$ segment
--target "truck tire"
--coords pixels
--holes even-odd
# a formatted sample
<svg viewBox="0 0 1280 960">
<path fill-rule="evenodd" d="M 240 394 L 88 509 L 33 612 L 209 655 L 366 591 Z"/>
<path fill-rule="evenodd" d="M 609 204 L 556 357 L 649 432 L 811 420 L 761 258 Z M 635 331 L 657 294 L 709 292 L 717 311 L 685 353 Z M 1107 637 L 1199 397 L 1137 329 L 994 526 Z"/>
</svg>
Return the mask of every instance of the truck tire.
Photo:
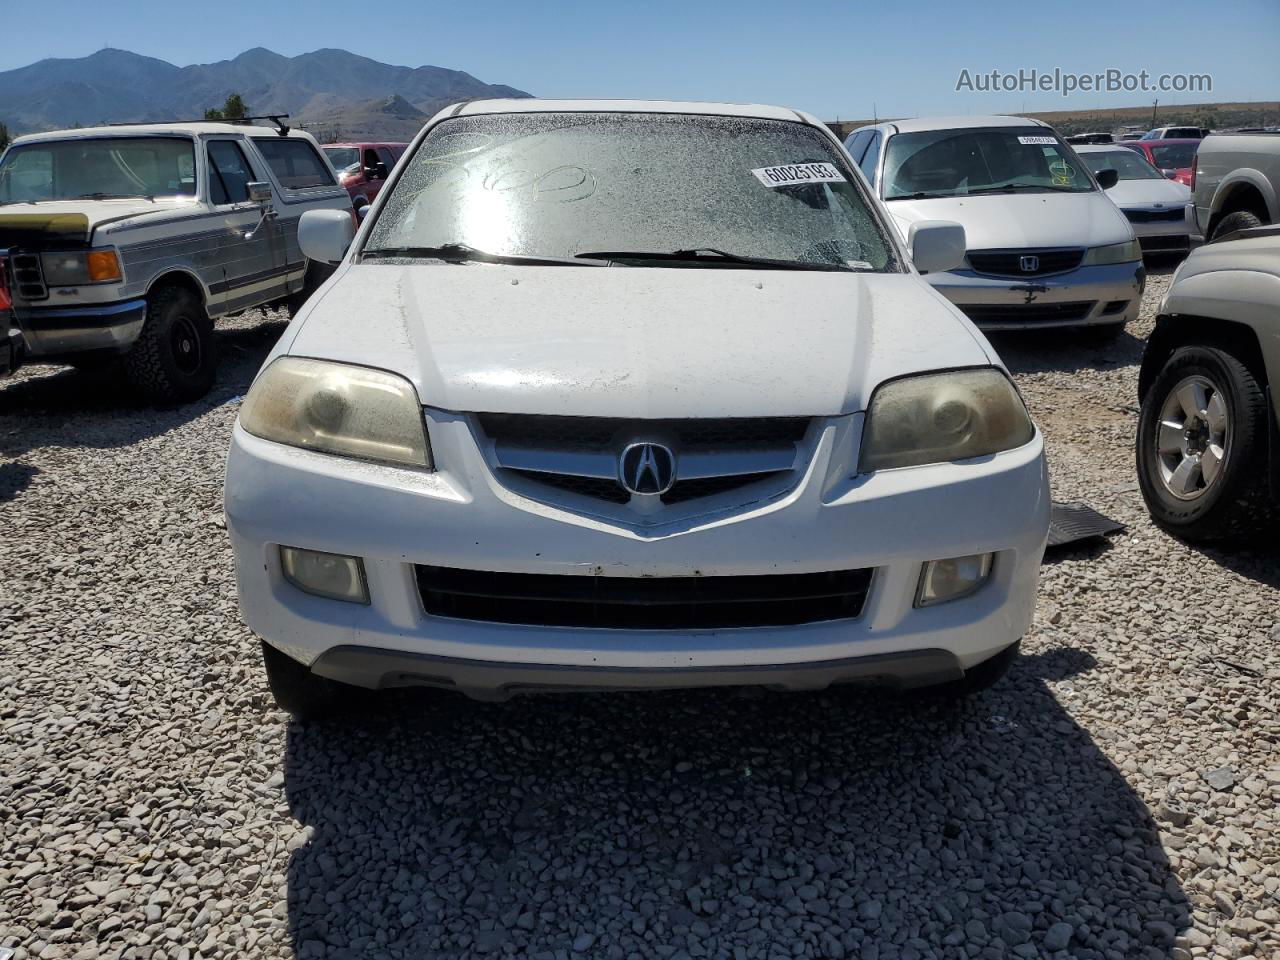
<svg viewBox="0 0 1280 960">
<path fill-rule="evenodd" d="M 261 645 L 268 685 L 277 705 L 300 722 L 311 722 L 337 718 L 346 712 L 363 691 L 312 673 L 307 667 L 263 641 Z"/>
<path fill-rule="evenodd" d="M 1216 347 L 1193 345 L 1179 348 L 1170 356 L 1145 394 L 1139 416 L 1136 453 L 1139 487 L 1154 522 L 1164 530 L 1193 543 L 1249 536 L 1271 511 L 1266 501 L 1266 435 L 1269 413 L 1264 393 L 1253 373 L 1238 358 Z"/>
<path fill-rule="evenodd" d="M 140 335 L 123 359 L 126 379 L 136 391 L 146 399 L 158 403 L 177 403 L 195 400 L 207 393 L 214 381 L 217 367 L 217 353 L 212 322 L 200 301 L 193 293 L 183 287 L 167 286 L 153 290 L 147 299 L 146 319 Z"/>
<path fill-rule="evenodd" d="M 1214 228 L 1210 242 L 1215 242 L 1223 239 L 1235 232 L 1256 227 L 1263 226 L 1263 221 L 1253 213 L 1248 211 L 1236 211 L 1223 217 Z"/>
</svg>

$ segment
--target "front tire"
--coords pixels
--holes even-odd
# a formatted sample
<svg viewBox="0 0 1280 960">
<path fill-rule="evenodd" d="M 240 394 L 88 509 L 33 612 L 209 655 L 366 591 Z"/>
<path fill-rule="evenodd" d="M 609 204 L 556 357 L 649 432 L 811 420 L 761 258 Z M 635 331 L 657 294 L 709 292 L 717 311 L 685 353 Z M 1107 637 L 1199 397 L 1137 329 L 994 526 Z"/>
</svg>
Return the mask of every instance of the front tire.
<svg viewBox="0 0 1280 960">
<path fill-rule="evenodd" d="M 158 403 L 178 403 L 197 399 L 209 391 L 216 377 L 217 355 L 212 322 L 199 299 L 190 291 L 181 287 L 162 287 L 149 294 L 145 323 L 138 338 L 123 359 L 126 378 L 136 391 L 146 399 Z"/>
<path fill-rule="evenodd" d="M 299 722 L 318 721 L 336 718 L 343 714 L 358 693 L 357 688 L 314 674 L 307 667 L 263 641 L 261 645 L 268 685 L 277 705 Z"/>
<path fill-rule="evenodd" d="M 1136 458 L 1140 488 L 1154 522 L 1168 532 L 1192 542 L 1208 542 L 1245 533 L 1255 522 L 1265 503 L 1265 439 L 1269 416 L 1263 391 L 1250 369 L 1231 353 L 1209 346 L 1185 346 L 1173 352 L 1143 398 L 1139 417 Z"/>
<path fill-rule="evenodd" d="M 1209 242 L 1215 242 L 1221 240 L 1238 231 L 1263 226 L 1263 221 L 1250 211 L 1237 211 L 1224 216 L 1215 227 Z"/>
</svg>

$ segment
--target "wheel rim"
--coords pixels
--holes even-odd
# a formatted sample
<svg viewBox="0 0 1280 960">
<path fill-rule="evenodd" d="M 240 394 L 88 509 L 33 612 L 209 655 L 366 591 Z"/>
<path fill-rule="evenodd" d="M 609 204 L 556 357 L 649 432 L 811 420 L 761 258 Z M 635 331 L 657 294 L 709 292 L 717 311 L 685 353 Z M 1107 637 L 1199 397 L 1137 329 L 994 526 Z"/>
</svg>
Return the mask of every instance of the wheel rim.
<svg viewBox="0 0 1280 960">
<path fill-rule="evenodd" d="M 1199 374 L 1182 379 L 1167 395 L 1162 407 L 1155 440 L 1156 456 L 1160 480 L 1167 491 L 1178 500 L 1195 500 L 1205 495 L 1220 481 L 1231 442 L 1231 424 L 1226 395 L 1212 380 Z"/>
<path fill-rule="evenodd" d="M 193 374 L 200 369 L 202 357 L 202 349 L 199 336 L 194 323 L 189 317 L 180 316 L 172 323 L 170 335 L 172 355 L 176 366 L 183 374 Z"/>
</svg>

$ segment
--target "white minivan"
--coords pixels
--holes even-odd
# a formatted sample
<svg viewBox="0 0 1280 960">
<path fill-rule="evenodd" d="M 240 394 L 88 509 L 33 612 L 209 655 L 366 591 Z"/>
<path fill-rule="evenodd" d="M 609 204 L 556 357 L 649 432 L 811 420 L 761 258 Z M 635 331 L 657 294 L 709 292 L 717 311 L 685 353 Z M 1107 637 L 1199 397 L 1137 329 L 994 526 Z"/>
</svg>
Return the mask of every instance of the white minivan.
<svg viewBox="0 0 1280 960">
<path fill-rule="evenodd" d="M 326 715 L 359 689 L 421 685 L 498 698 L 532 691 L 751 685 L 803 690 L 853 682 L 977 689 L 1003 673 L 1031 619 L 1051 506 L 1041 438 L 1001 362 L 982 335 L 916 272 L 952 268 L 964 253 L 963 231 L 953 223 L 916 224 L 909 256 L 832 134 L 815 118 L 781 108 L 724 104 L 526 100 L 472 102 L 440 112 L 415 140 L 353 239 L 350 216 L 322 211 L 305 216 L 299 238 L 310 257 L 341 264 L 278 342 L 244 400 L 230 446 L 224 498 L 244 619 L 259 636 L 276 701 L 297 716 Z"/>
<path fill-rule="evenodd" d="M 1102 190 L 1116 183 L 1115 173 L 1097 178 L 1052 128 L 1038 120 L 1004 116 L 967 116 L 885 122 L 853 131 L 845 146 L 882 200 L 904 240 L 914 224 L 941 219 L 963 224 L 969 246 L 964 263 L 953 270 L 929 273 L 928 280 L 985 330 L 1088 326 L 1103 334 L 1115 334 L 1137 316 L 1146 276 L 1141 251 L 1129 223 Z"/>
</svg>

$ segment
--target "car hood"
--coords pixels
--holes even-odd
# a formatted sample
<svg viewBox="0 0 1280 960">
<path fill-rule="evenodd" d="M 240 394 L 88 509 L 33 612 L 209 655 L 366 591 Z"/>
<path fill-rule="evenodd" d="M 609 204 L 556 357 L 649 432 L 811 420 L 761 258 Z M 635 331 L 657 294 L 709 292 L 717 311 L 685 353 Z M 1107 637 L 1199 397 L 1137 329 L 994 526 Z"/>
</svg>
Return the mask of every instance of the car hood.
<svg viewBox="0 0 1280 960">
<path fill-rule="evenodd" d="M 957 222 L 965 227 L 967 249 L 974 250 L 1044 247 L 1089 247 L 1125 242 L 1133 237 L 1129 224 L 1112 202 L 1100 191 L 1082 193 L 1020 193 L 889 201 L 885 204 L 905 242 L 912 223 L 925 220 L 944 220 Z"/>
<path fill-rule="evenodd" d="M 116 200 L 49 201 L 0 205 L 0 247 L 7 242 L 29 241 L 38 237 L 48 241 L 87 242 L 97 228 L 119 221 L 144 216 L 163 216 L 192 205 L 192 200 L 158 199 L 153 202 L 142 198 Z"/>
<path fill-rule="evenodd" d="M 1163 179 L 1122 180 L 1105 193 L 1118 207 L 1151 207 L 1162 205 L 1167 208 L 1184 206 L 1191 198 L 1191 192 L 1189 188 L 1170 179 Z"/>
<path fill-rule="evenodd" d="M 650 418 L 837 415 L 864 409 L 872 389 L 886 378 L 914 372 L 993 363 L 985 341 L 961 314 L 916 275 L 688 268 L 546 267 L 479 264 L 358 264 L 345 267 L 311 306 L 287 350 L 290 354 L 351 362 L 399 372 L 413 380 L 423 404 L 452 411 Z"/>
</svg>

